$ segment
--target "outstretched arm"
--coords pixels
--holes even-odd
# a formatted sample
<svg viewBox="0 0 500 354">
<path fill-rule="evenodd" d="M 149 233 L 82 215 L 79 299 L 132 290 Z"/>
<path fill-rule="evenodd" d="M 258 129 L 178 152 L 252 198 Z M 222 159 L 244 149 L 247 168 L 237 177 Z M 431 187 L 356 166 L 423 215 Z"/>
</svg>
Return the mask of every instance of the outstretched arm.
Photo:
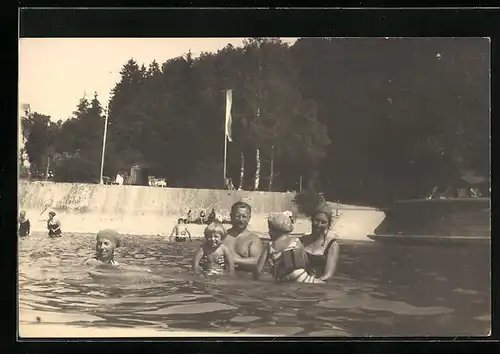
<svg viewBox="0 0 500 354">
<path fill-rule="evenodd" d="M 258 280 L 265 264 L 268 258 L 269 252 L 268 248 L 265 248 L 261 253 L 261 254 L 256 265 L 256 267 L 253 272 L 253 278 L 254 280 Z"/>
<path fill-rule="evenodd" d="M 224 254 L 225 260 L 227 264 L 229 274 L 233 276 L 235 275 L 235 268 L 234 259 L 232 253 L 228 247 L 224 245 L 222 245 Z"/>
<path fill-rule="evenodd" d="M 186 228 L 186 231 L 188 235 L 190 241 L 192 241 L 191 235 L 190 231 Z"/>
<path fill-rule="evenodd" d="M 324 274 L 320 279 L 323 280 L 327 280 L 333 277 L 334 274 L 336 270 L 339 257 L 339 245 L 338 241 L 333 241 L 328 250 L 328 253 L 325 267 Z"/>
<path fill-rule="evenodd" d="M 192 268 L 193 272 L 197 273 L 199 270 L 199 264 L 203 255 L 203 249 L 204 248 L 200 247 L 195 254 L 193 258 L 192 264 Z"/>
</svg>

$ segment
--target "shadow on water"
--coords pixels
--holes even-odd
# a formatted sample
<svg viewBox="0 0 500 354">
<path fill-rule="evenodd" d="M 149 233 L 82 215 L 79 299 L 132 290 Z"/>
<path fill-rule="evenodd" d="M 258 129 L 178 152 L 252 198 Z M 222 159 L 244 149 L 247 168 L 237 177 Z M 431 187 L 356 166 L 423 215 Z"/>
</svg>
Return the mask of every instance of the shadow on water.
<svg viewBox="0 0 500 354">
<path fill-rule="evenodd" d="M 327 285 L 274 284 L 268 274 L 259 282 L 252 281 L 246 273 L 235 279 L 225 277 L 205 279 L 190 274 L 191 257 L 200 243 L 168 244 L 163 238 L 131 236 L 124 238 L 124 246 L 118 249 L 117 259 L 120 263 L 134 268 L 114 274 L 105 273 L 92 276 L 81 263 L 93 253 L 94 235 L 66 235 L 62 239 L 52 240 L 40 233 L 19 241 L 19 301 L 20 323 L 53 323 L 100 327 L 145 327 L 149 328 L 287 335 L 344 336 L 477 335 L 488 334 L 490 326 L 490 275 L 489 248 L 434 247 L 382 245 L 374 242 L 348 243 L 342 245 L 338 275 Z"/>
</svg>

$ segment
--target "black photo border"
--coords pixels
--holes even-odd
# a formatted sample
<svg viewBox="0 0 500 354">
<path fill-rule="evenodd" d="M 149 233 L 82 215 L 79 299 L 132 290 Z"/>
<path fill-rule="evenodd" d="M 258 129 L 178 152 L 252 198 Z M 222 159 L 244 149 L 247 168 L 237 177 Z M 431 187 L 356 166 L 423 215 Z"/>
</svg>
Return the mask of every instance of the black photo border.
<svg viewBox="0 0 500 354">
<path fill-rule="evenodd" d="M 4 352 L 43 353 L 107 351 L 111 352 L 138 351 L 143 347 L 149 351 L 175 351 L 203 353 L 209 350 L 231 352 L 238 350 L 258 351 L 285 346 L 287 351 L 299 350 L 298 343 L 312 346 L 323 344 L 334 345 L 336 350 L 353 351 L 363 353 L 386 353 L 389 349 L 414 353 L 426 353 L 430 350 L 444 352 L 494 352 L 493 344 L 498 336 L 497 276 L 496 243 L 492 236 L 492 337 L 488 338 L 329 338 L 227 338 L 166 338 L 69 340 L 17 339 L 17 241 L 16 237 L 17 201 L 17 131 L 18 95 L 17 85 L 18 59 L 18 38 L 29 37 L 253 37 L 257 36 L 300 37 L 491 37 L 491 122 L 497 113 L 495 95 L 498 91 L 498 80 L 495 75 L 499 54 L 500 11 L 492 9 L 453 8 L 445 9 L 388 9 L 308 9 L 194 8 L 159 9 L 105 8 L 80 9 L 70 8 L 17 9 L 3 14 L 2 20 L 8 40 L 3 52 L 8 64 L 3 66 L 9 84 L 2 98 L 8 113 L 1 121 L 4 126 L 1 142 L 4 154 L 0 164 L 4 182 L 0 197 L 3 249 L 2 266 L 6 288 L 2 295 L 7 297 L 2 335 L 8 342 Z M 494 142 L 491 138 L 491 151 L 494 151 Z M 493 216 L 491 228 L 495 229 Z M 236 348 L 239 343 L 245 344 Z"/>
</svg>

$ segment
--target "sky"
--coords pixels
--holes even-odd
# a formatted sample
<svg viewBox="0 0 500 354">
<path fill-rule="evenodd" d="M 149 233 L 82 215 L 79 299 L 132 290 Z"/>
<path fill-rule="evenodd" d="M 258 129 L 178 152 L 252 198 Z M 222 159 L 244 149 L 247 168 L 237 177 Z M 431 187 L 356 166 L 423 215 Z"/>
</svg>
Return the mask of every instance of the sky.
<svg viewBox="0 0 500 354">
<path fill-rule="evenodd" d="M 183 55 L 190 50 L 194 57 L 203 52 L 214 52 L 230 43 L 234 46 L 241 46 L 245 38 L 24 38 L 19 40 L 19 105 L 29 104 L 32 112 L 38 112 L 50 116 L 53 121 L 70 118 L 79 101 L 85 94 L 91 98 L 96 91 L 103 107 L 109 98 L 110 91 L 120 79 L 119 71 L 131 57 L 141 64 L 146 65 L 155 60 L 160 64 L 169 59 Z M 297 38 L 282 38 L 286 42 L 293 43 Z"/>
</svg>

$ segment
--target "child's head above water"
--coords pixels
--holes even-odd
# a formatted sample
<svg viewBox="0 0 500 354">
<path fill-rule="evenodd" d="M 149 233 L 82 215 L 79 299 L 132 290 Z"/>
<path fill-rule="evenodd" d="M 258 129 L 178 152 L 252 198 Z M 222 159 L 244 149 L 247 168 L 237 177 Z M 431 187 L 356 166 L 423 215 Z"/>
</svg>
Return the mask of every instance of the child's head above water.
<svg viewBox="0 0 500 354">
<path fill-rule="evenodd" d="M 184 224 L 184 218 L 178 218 L 177 222 L 179 223 L 177 224 Z"/>
<path fill-rule="evenodd" d="M 21 210 L 20 213 L 20 218 L 23 219 L 24 219 L 26 215 L 26 211 L 25 210 Z"/>
<path fill-rule="evenodd" d="M 283 213 L 276 213 L 268 215 L 268 222 L 269 234 L 272 239 L 276 239 L 281 236 L 286 235 L 292 232 L 294 228 L 293 223 L 291 219 L 287 214 Z"/>
<path fill-rule="evenodd" d="M 226 230 L 221 222 L 217 221 L 214 221 L 206 227 L 204 231 L 205 243 L 207 245 L 211 245 L 212 247 L 216 247 L 220 245 L 224 240 L 226 237 Z"/>
</svg>

